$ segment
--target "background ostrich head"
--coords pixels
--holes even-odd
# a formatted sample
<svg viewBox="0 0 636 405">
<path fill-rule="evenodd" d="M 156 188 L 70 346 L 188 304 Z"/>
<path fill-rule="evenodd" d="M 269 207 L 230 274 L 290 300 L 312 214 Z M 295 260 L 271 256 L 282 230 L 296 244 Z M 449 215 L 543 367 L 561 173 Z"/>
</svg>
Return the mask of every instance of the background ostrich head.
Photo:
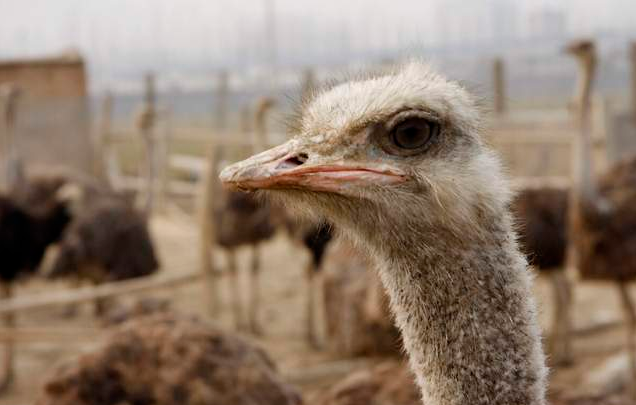
<svg viewBox="0 0 636 405">
<path fill-rule="evenodd" d="M 586 59 L 593 58 L 595 54 L 595 46 L 593 40 L 584 39 L 586 40 L 581 40 L 575 41 L 566 46 L 564 50 L 566 53 L 577 57 L 582 59 Z"/>
<path fill-rule="evenodd" d="M 319 93 L 301 107 L 294 138 L 282 145 L 226 168 L 220 175 L 223 182 L 237 188 L 247 190 L 264 189 L 274 198 L 292 207 L 351 225 L 347 227 L 368 236 L 389 232 L 399 237 L 417 236 L 417 232 L 401 232 L 417 223 L 417 230 L 424 225 L 462 233 L 485 210 L 500 211 L 508 201 L 508 188 L 501 179 L 498 161 L 484 144 L 478 133 L 480 123 L 475 101 L 461 86 L 438 75 L 423 63 L 412 62 L 384 75 L 356 79 Z"/>
</svg>

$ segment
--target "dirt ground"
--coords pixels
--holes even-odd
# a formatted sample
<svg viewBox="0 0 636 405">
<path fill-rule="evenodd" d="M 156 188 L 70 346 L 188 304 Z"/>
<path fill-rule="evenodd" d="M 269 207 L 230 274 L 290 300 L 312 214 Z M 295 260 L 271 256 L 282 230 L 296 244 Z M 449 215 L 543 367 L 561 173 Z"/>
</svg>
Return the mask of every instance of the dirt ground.
<svg viewBox="0 0 636 405">
<path fill-rule="evenodd" d="M 323 387 L 335 381 L 354 369 L 367 366 L 379 359 L 364 359 L 348 360 L 312 350 L 305 341 L 304 300 L 307 292 L 302 270 L 308 257 L 304 251 L 291 245 L 282 232 L 263 247 L 263 294 L 262 317 L 265 335 L 260 341 L 279 365 L 282 372 L 292 382 L 301 387 L 308 398 Z M 574 344 L 575 364 L 567 368 L 552 368 L 551 390 L 579 393 L 612 389 L 627 377 L 627 361 L 624 347 L 625 335 L 618 295 L 612 285 L 586 283 L 577 286 L 575 292 L 574 321 L 577 335 Z M 18 325 L 23 328 L 48 328 L 61 334 L 50 339 L 34 338 L 17 344 L 15 385 L 0 400 L 0 405 L 24 405 L 32 403 L 44 378 L 55 364 L 90 349 L 99 343 L 99 337 L 103 332 L 98 321 L 93 317 L 91 305 L 84 305 L 75 318 L 64 317 L 65 308 L 57 307 L 19 314 Z M 152 226 L 165 272 L 191 271 L 197 269 L 197 228 L 190 218 L 172 213 L 153 218 Z M 170 298 L 173 308 L 189 313 L 206 314 L 205 288 L 200 283 L 145 295 Z M 548 328 L 552 314 L 550 285 L 546 279 L 539 277 L 536 283 L 543 327 Z M 71 287 L 63 283 L 53 284 L 39 280 L 33 280 L 18 287 L 16 295 L 30 295 Z M 233 324 L 230 312 L 227 280 L 222 280 L 223 311 L 219 323 L 231 330 Z M 242 251 L 239 260 L 241 267 L 247 269 L 248 252 Z M 241 275 L 247 277 L 247 270 Z"/>
</svg>

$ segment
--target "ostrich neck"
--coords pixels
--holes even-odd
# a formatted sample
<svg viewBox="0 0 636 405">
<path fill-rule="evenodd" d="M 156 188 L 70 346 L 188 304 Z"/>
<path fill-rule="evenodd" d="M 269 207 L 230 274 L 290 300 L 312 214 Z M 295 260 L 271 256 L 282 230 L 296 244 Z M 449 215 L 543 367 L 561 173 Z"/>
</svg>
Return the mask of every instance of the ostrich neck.
<svg viewBox="0 0 636 405">
<path fill-rule="evenodd" d="M 518 250 L 508 216 L 499 214 L 483 220 L 483 228 L 478 231 L 481 236 L 473 238 L 465 234 L 460 236 L 439 226 L 411 226 L 419 238 L 410 240 L 406 232 L 367 233 L 368 241 L 380 263 L 380 275 L 389 295 L 410 361 L 426 405 L 544 405 L 545 369 L 531 288 L 531 279 L 524 259 Z M 406 239 L 395 241 L 396 234 Z M 409 251 L 410 257 L 403 257 Z"/>
<path fill-rule="evenodd" d="M 255 152 L 259 153 L 267 149 L 268 140 L 267 133 L 266 117 L 267 109 L 262 111 L 258 111 L 256 115 L 255 132 L 256 138 L 254 144 Z"/>
<path fill-rule="evenodd" d="M 572 191 L 575 201 L 581 202 L 583 200 L 594 202 L 598 195 L 594 174 L 594 161 L 592 149 L 591 128 L 591 121 L 590 117 L 591 109 L 591 93 L 596 65 L 594 58 L 580 62 L 581 71 L 577 88 L 577 112 L 580 135 L 576 136 L 573 145 L 573 165 L 572 169 L 573 179 L 573 187 Z"/>
</svg>

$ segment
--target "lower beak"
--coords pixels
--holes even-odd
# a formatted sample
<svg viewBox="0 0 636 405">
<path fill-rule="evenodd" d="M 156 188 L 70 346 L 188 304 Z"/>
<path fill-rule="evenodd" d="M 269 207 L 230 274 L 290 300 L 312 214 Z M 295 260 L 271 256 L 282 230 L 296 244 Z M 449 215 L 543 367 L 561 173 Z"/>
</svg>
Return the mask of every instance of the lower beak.
<svg viewBox="0 0 636 405">
<path fill-rule="evenodd" d="M 402 171 L 385 164 L 377 163 L 367 163 L 363 164 L 343 161 L 338 161 L 326 163 L 312 163 L 313 159 L 301 150 L 298 140 L 291 140 L 286 143 L 256 155 L 227 167 L 220 174 L 221 181 L 228 187 L 243 190 L 272 189 L 300 189 L 342 193 L 356 186 L 365 186 L 397 184 L 406 182 L 406 174 Z"/>
</svg>

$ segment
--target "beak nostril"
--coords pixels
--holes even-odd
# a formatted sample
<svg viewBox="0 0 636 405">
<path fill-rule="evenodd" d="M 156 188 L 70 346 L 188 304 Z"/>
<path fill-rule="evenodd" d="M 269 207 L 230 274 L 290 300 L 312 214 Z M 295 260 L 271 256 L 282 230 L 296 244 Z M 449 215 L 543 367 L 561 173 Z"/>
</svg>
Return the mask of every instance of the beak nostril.
<svg viewBox="0 0 636 405">
<path fill-rule="evenodd" d="M 288 169 L 299 166 L 305 163 L 308 159 L 308 155 L 305 153 L 300 153 L 298 154 L 290 157 L 286 159 L 277 166 L 277 169 Z"/>
</svg>

